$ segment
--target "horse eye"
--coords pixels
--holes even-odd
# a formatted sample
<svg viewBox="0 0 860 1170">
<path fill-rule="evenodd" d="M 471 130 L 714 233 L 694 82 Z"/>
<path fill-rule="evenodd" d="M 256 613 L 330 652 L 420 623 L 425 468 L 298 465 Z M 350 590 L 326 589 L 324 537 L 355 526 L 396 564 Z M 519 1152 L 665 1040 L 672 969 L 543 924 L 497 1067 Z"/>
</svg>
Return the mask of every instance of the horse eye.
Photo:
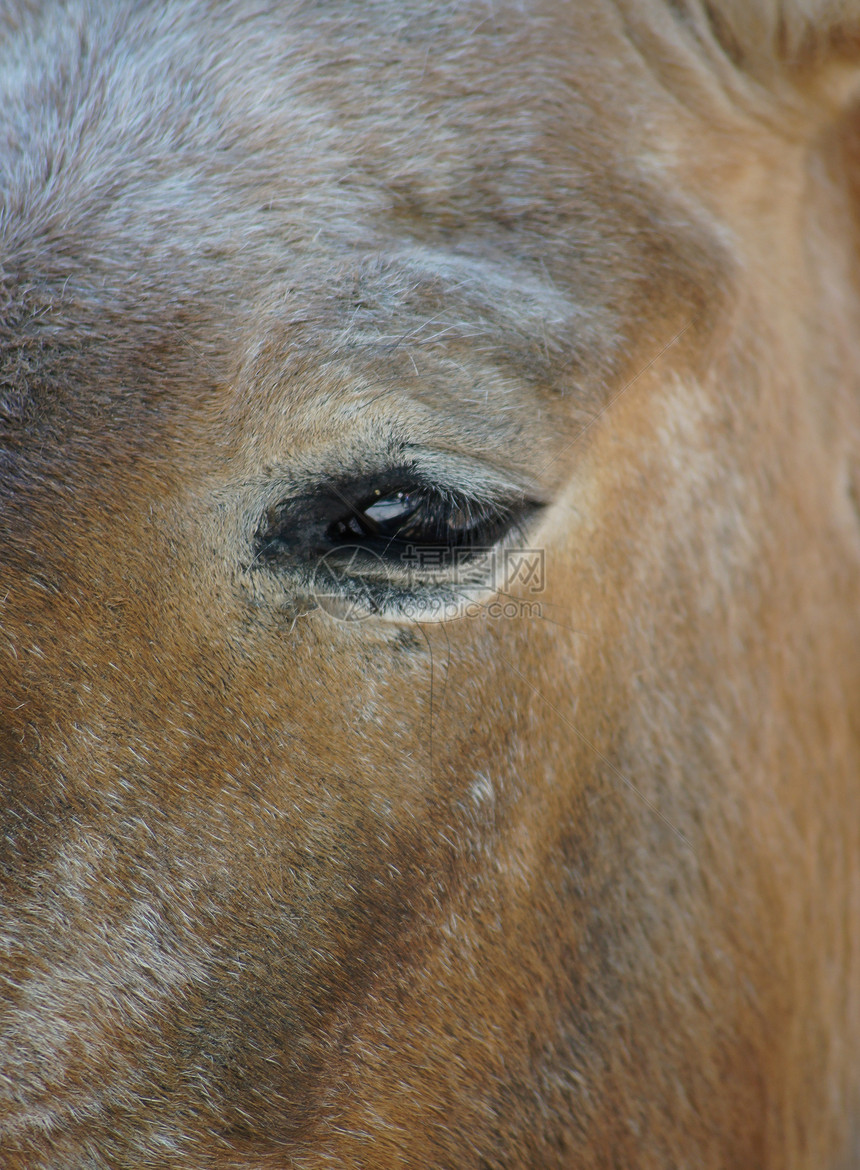
<svg viewBox="0 0 860 1170">
<path fill-rule="evenodd" d="M 385 561 L 394 569 L 413 564 L 416 550 L 423 551 L 436 568 L 448 567 L 480 556 L 513 530 L 520 531 L 540 505 L 524 496 L 479 496 L 451 487 L 420 482 L 405 469 L 378 476 L 324 483 L 317 489 L 284 500 L 268 509 L 255 534 L 254 566 L 317 563 L 320 557 L 343 556 L 360 577 L 359 568 Z"/>
</svg>

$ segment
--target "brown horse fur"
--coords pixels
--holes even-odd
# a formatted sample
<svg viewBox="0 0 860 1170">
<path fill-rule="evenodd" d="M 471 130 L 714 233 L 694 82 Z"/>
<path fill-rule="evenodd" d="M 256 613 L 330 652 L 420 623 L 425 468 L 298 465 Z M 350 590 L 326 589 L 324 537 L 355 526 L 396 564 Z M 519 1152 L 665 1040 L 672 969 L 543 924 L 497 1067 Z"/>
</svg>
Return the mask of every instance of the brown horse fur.
<svg viewBox="0 0 860 1170">
<path fill-rule="evenodd" d="M 860 310 L 858 283 L 860 6 L 808 0 L 3 0 L 0 4 L 0 613 L 2 808 L 0 1163 L 5 1170 L 92 1170 L 103 1167 L 484 1170 L 846 1168 L 860 1161 Z M 499 498 L 520 526 L 514 539 L 545 552 L 545 590 L 487 580 L 476 604 L 438 622 L 442 577 L 430 573 L 410 611 L 401 565 L 341 580 L 340 610 L 318 601 L 308 533 L 331 484 L 374 484 L 400 465 L 419 470 L 440 499 Z"/>
</svg>

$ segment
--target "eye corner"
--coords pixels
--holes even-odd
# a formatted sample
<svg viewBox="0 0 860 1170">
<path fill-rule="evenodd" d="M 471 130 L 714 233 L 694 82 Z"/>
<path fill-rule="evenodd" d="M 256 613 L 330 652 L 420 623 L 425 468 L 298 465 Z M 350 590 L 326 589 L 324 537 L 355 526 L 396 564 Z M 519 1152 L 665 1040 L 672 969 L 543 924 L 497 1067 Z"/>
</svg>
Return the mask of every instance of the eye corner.
<svg viewBox="0 0 860 1170">
<path fill-rule="evenodd" d="M 282 501 L 268 507 L 258 522 L 252 537 L 253 556 L 249 566 L 250 569 L 259 568 L 275 559 L 287 550 L 287 543 L 282 536 L 285 530 L 284 514 L 286 506 Z"/>
</svg>

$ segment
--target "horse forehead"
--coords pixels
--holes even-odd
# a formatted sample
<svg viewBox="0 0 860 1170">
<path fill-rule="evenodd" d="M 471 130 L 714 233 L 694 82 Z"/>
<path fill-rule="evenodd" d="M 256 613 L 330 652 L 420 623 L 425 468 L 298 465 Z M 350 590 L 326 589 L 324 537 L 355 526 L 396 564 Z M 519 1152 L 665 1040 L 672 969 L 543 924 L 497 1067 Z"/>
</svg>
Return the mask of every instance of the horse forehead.
<svg viewBox="0 0 860 1170">
<path fill-rule="evenodd" d="M 588 94 L 589 54 L 566 50 L 565 76 L 550 50 L 539 11 L 488 13 L 468 5 L 411 26 L 407 9 L 393 22 L 361 18 L 361 52 L 355 50 L 356 12 L 349 6 L 297 6 L 278 12 L 245 5 L 117 8 L 99 15 L 78 3 L 61 29 L 49 20 L 7 40 L 3 78 L 6 139 L 0 146 L 4 295 L 8 317 L 5 381 L 34 363 L 82 346 L 132 361 L 141 349 L 185 368 L 197 347 L 201 375 L 229 354 L 234 362 L 261 348 L 256 319 L 314 343 L 361 329 L 365 341 L 381 316 L 423 344 L 434 334 L 424 326 L 444 303 L 443 329 L 452 331 L 458 314 L 473 332 L 489 329 L 543 343 L 574 314 L 579 331 L 607 306 L 609 287 L 634 266 L 631 223 L 619 203 L 626 179 L 610 173 L 604 141 L 589 124 L 597 96 Z M 571 141 L 560 142 L 554 128 L 561 99 L 579 118 Z M 478 13 L 478 42 L 461 34 Z M 564 255 L 565 277 L 559 273 L 553 242 Z"/>
</svg>

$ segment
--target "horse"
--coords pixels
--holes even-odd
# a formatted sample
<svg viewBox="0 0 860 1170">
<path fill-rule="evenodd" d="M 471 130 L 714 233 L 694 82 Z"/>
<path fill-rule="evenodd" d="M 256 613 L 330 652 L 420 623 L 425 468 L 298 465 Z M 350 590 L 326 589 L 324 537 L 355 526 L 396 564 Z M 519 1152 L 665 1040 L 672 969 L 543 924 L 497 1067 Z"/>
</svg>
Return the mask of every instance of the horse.
<svg viewBox="0 0 860 1170">
<path fill-rule="evenodd" d="M 596 1170 L 609 1167 L 840 1170 L 860 1159 L 860 295 L 860 7 L 855 0 L 223 0 L 1 0 L 0 5 L 0 824 L 0 1161 L 7 1170 L 275 1170 Z"/>
</svg>

